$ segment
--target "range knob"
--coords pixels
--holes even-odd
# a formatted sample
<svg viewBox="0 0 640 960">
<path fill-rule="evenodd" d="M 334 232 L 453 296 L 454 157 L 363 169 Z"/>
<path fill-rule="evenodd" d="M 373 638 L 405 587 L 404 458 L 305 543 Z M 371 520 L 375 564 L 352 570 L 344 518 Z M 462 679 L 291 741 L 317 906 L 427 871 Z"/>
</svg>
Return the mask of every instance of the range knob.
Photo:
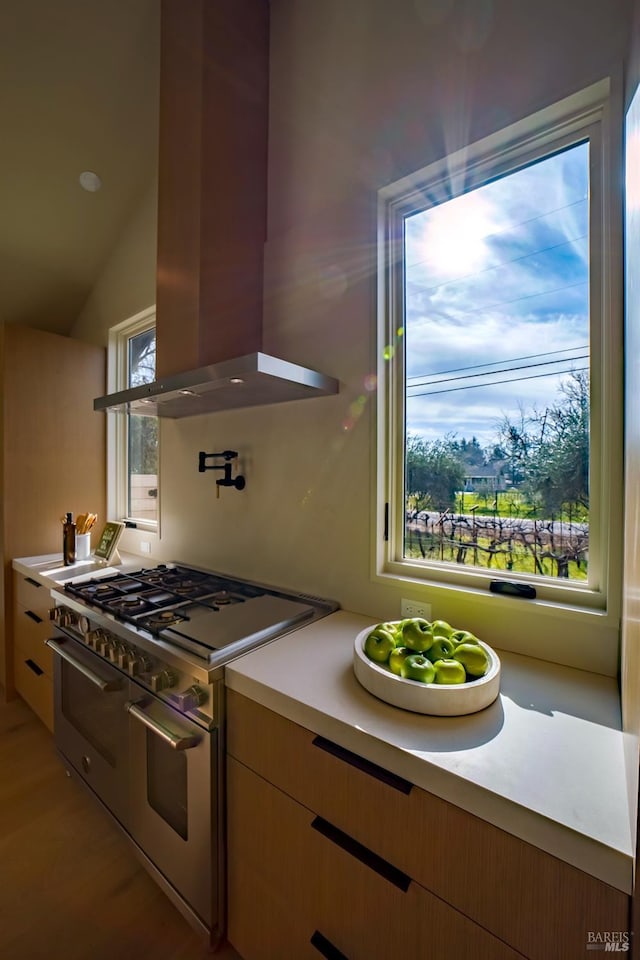
<svg viewBox="0 0 640 960">
<path fill-rule="evenodd" d="M 71 626 L 76 624 L 78 620 L 78 616 L 75 612 L 68 608 L 63 606 L 57 606 L 49 610 L 49 618 L 61 626 Z"/>
<path fill-rule="evenodd" d="M 150 683 L 152 691 L 159 692 L 163 690 L 174 686 L 177 681 L 177 675 L 172 671 L 168 669 L 164 669 L 150 675 Z"/>
<path fill-rule="evenodd" d="M 91 647 L 96 650 L 98 649 L 98 645 L 103 637 L 103 631 L 97 627 L 96 629 L 90 630 L 85 636 L 85 642 Z"/>
<path fill-rule="evenodd" d="M 151 667 L 151 662 L 149 658 L 134 651 L 133 651 L 128 663 L 127 667 L 129 675 L 133 677 L 145 672 L 148 672 Z"/>
<path fill-rule="evenodd" d="M 66 626 L 72 626 L 77 625 L 78 621 L 78 614 L 74 611 L 68 609 L 64 612 L 62 624 Z"/>
<path fill-rule="evenodd" d="M 90 631 L 91 627 L 90 621 L 86 615 L 80 615 L 78 622 L 78 626 L 84 637 Z"/>
<path fill-rule="evenodd" d="M 189 712 L 195 710 L 207 700 L 207 692 L 195 684 L 186 690 L 180 693 L 170 696 L 180 711 Z"/>
<path fill-rule="evenodd" d="M 123 643 L 119 643 L 117 654 L 117 664 L 122 669 L 127 669 L 131 660 L 135 655 L 135 651 Z"/>
<path fill-rule="evenodd" d="M 128 674 L 133 677 L 139 675 L 141 666 L 140 659 L 134 652 L 128 659 L 127 666 Z"/>
<path fill-rule="evenodd" d="M 100 655 L 106 658 L 109 658 L 111 649 L 113 645 L 113 641 L 108 634 L 101 636 L 97 642 L 95 649 L 100 653 Z"/>
<path fill-rule="evenodd" d="M 125 655 L 127 651 L 125 644 L 121 641 L 115 640 L 108 652 L 108 657 L 111 662 L 115 664 L 119 662 L 120 657 Z"/>
</svg>

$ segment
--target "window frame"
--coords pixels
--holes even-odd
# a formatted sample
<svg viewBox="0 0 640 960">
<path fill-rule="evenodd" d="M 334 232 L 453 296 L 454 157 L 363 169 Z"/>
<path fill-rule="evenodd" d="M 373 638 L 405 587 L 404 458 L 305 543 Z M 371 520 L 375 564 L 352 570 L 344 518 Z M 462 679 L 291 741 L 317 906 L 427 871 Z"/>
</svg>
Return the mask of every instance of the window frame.
<svg viewBox="0 0 640 960">
<path fill-rule="evenodd" d="M 529 609 L 551 604 L 580 614 L 591 610 L 615 619 L 620 616 L 622 521 L 622 202 L 621 175 L 616 175 L 622 164 L 622 101 L 619 84 L 608 78 L 381 189 L 378 195 L 378 293 L 376 468 L 374 579 L 386 582 L 392 580 L 430 588 L 430 595 L 437 599 L 439 590 L 464 592 L 479 603 L 487 600 L 490 580 L 524 580 L 522 574 L 467 568 L 403 557 L 405 510 L 404 467 L 405 456 L 404 349 L 398 329 L 404 327 L 404 219 L 425 208 L 425 196 L 450 198 L 450 184 L 464 184 L 464 192 L 569 145 L 590 139 L 590 348 L 591 390 L 590 473 L 592 488 L 602 493 L 590 509 L 590 542 L 595 544 L 595 561 L 590 560 L 589 585 L 535 577 L 537 600 L 527 602 Z"/>
<path fill-rule="evenodd" d="M 107 411 L 108 486 L 108 515 L 117 518 L 131 527 L 141 531 L 160 534 L 160 470 L 158 470 L 158 517 L 156 521 L 128 516 L 128 415 L 118 412 Z M 156 327 L 156 308 L 153 306 L 114 326 L 109 331 L 108 362 L 108 392 L 115 392 L 126 389 L 128 385 L 129 341 L 134 337 Z"/>
</svg>

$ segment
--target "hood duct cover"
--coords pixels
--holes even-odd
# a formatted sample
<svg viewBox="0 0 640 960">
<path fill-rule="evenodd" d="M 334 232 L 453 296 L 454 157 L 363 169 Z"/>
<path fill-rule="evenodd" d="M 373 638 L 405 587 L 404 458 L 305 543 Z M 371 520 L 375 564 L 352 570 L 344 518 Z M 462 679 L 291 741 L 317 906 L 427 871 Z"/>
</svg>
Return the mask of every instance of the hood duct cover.
<svg viewBox="0 0 640 960">
<path fill-rule="evenodd" d="M 102 397 L 94 400 L 94 410 L 112 410 L 140 415 L 177 418 L 233 409 L 334 394 L 338 392 L 338 381 L 301 366 L 258 352 L 237 359 L 224 361 Z"/>
<path fill-rule="evenodd" d="M 156 381 L 94 400 L 94 410 L 120 410 L 131 413 L 175 418 L 338 393 L 338 381 L 290 362 L 263 353 L 263 260 L 267 229 L 267 161 L 269 82 L 269 3 L 265 0 L 161 0 L 160 107 L 157 274 L 156 283 Z"/>
</svg>

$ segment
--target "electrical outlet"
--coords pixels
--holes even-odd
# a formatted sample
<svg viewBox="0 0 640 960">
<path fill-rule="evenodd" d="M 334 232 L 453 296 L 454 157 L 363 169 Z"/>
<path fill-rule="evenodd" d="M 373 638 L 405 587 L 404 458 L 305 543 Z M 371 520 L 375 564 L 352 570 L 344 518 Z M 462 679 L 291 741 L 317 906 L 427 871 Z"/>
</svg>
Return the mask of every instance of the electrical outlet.
<svg viewBox="0 0 640 960">
<path fill-rule="evenodd" d="M 421 601 L 417 601 L 403 598 L 401 601 L 401 616 L 404 618 L 415 618 L 419 617 L 431 621 L 431 604 Z"/>
<path fill-rule="evenodd" d="M 141 542 L 140 540 L 140 549 L 141 553 L 150 553 L 151 549 L 151 547 L 150 542 L 142 540 Z"/>
</svg>

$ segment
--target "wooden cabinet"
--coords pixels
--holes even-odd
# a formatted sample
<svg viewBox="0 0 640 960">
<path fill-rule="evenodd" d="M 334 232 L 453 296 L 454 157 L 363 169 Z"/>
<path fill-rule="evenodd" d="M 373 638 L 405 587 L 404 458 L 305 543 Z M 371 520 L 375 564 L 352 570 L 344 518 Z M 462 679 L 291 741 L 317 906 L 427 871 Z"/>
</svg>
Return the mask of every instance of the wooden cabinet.
<svg viewBox="0 0 640 960">
<path fill-rule="evenodd" d="M 14 616 L 19 600 L 14 601 L 12 559 L 18 557 L 62 553 L 60 517 L 69 510 L 76 514 L 90 509 L 104 519 L 106 502 L 105 415 L 93 411 L 93 398 L 105 393 L 105 350 L 94 345 L 17 324 L 0 325 L 0 517 L 3 576 L 0 580 L 0 697 L 12 698 L 18 685 L 21 691 L 34 687 L 38 676 L 25 664 L 26 632 L 19 627 L 14 639 Z M 21 643 L 21 661 L 14 666 L 14 640 Z M 26 657 L 41 665 L 38 657 Z"/>
<path fill-rule="evenodd" d="M 14 608 L 13 613 L 14 669 L 15 686 L 17 691 L 53 733 L 53 652 L 43 643 L 51 633 L 48 612 L 51 605 L 49 590 L 37 581 L 14 571 Z"/>
<path fill-rule="evenodd" d="M 373 960 L 451 957 L 473 960 L 515 960 L 517 954 L 394 867 L 237 761 L 228 758 L 229 939 L 245 960 L 281 960 L 282 956 L 367 958 Z"/>
<path fill-rule="evenodd" d="M 628 930 L 629 897 L 598 880 L 289 721 L 234 692 L 228 691 L 229 938 L 246 960 L 276 957 L 290 926 L 295 956 L 345 956 L 349 958 L 401 956 L 406 960 L 465 958 L 561 957 L 565 960 L 584 957 L 588 931 Z M 340 953 L 305 952 L 316 929 Z"/>
</svg>

